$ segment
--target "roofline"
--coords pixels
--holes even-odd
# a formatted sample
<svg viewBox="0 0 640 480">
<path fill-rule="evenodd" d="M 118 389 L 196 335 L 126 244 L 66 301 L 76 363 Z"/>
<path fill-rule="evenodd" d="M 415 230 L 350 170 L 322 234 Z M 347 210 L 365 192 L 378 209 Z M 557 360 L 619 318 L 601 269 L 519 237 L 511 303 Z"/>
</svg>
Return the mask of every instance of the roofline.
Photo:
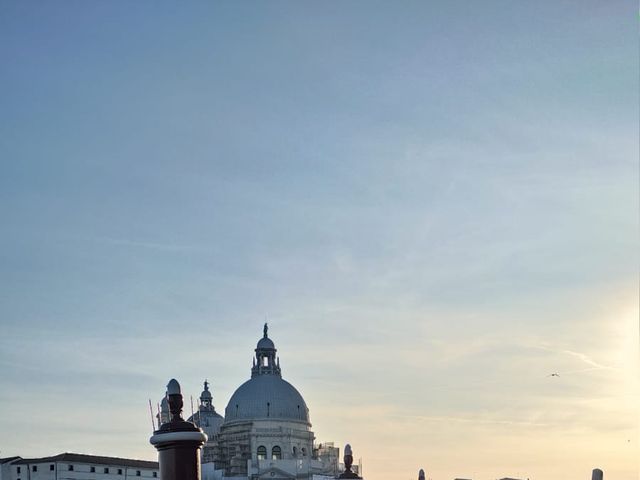
<svg viewBox="0 0 640 480">
<path fill-rule="evenodd" d="M 228 420 L 226 418 L 221 426 L 222 427 L 229 425 L 234 425 L 237 423 L 252 423 L 258 421 L 284 421 L 297 423 L 305 425 L 311 428 L 312 424 L 308 421 L 286 417 L 268 417 L 246 418 L 236 418 Z"/>
<path fill-rule="evenodd" d="M 14 463 L 19 464 L 46 463 L 55 462 L 82 463 L 92 463 L 100 465 L 106 465 L 128 467 L 133 467 L 155 469 L 159 469 L 159 463 L 154 461 L 134 459 L 118 457 L 112 457 L 66 452 L 54 456 L 31 458 L 24 458 Z"/>
</svg>

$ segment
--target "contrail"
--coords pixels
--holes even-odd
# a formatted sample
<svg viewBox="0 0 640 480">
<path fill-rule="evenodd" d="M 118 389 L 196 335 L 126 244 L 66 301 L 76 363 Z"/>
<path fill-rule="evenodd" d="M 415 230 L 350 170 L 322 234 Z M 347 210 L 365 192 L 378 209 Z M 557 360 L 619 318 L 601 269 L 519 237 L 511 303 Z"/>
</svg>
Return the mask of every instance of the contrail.
<svg viewBox="0 0 640 480">
<path fill-rule="evenodd" d="M 589 366 L 589 368 L 565 372 L 560 372 L 565 374 L 578 373 L 596 370 L 609 369 L 616 369 L 616 367 L 601 364 L 595 361 L 586 354 L 566 349 L 556 349 L 548 347 L 542 345 L 538 345 L 537 348 L 556 353 L 560 353 L 574 357 L 578 359 Z"/>
</svg>

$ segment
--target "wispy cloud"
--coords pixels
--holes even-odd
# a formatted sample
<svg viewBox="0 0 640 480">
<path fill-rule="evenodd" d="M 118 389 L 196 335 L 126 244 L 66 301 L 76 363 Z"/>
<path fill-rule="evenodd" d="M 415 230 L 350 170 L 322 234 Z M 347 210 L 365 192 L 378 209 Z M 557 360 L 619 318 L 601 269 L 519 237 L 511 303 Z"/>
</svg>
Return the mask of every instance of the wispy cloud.
<svg viewBox="0 0 640 480">
<path fill-rule="evenodd" d="M 144 241 L 128 239 L 108 237 L 95 237 L 96 241 L 113 245 L 138 248 L 168 251 L 184 252 L 191 251 L 203 251 L 206 249 L 194 245 L 184 244 L 173 244 L 149 241 Z"/>
</svg>

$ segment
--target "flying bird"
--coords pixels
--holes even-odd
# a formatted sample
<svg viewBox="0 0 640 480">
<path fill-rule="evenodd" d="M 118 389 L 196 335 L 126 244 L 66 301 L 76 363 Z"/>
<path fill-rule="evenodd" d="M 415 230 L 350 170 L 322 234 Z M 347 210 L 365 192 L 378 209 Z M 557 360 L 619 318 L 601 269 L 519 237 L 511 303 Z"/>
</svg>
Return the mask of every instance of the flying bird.
<svg viewBox="0 0 640 480">
<path fill-rule="evenodd" d="M 551 374 L 546 377 L 557 377 L 561 376 L 557 373 L 551 373 Z"/>
</svg>

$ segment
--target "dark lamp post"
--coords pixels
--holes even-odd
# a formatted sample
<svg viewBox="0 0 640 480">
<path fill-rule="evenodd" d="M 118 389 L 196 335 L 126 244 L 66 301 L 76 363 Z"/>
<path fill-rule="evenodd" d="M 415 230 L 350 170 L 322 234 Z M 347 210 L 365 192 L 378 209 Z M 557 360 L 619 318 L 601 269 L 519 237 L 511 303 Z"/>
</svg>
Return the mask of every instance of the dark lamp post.
<svg viewBox="0 0 640 480">
<path fill-rule="evenodd" d="M 179 383 L 173 378 L 167 386 L 167 399 L 170 411 L 170 421 L 163 424 L 154 433 L 149 442 L 158 450 L 160 473 L 161 480 L 200 480 L 200 449 L 207 440 L 206 434 L 192 423 L 184 421 L 182 415 L 183 399 Z"/>
</svg>

